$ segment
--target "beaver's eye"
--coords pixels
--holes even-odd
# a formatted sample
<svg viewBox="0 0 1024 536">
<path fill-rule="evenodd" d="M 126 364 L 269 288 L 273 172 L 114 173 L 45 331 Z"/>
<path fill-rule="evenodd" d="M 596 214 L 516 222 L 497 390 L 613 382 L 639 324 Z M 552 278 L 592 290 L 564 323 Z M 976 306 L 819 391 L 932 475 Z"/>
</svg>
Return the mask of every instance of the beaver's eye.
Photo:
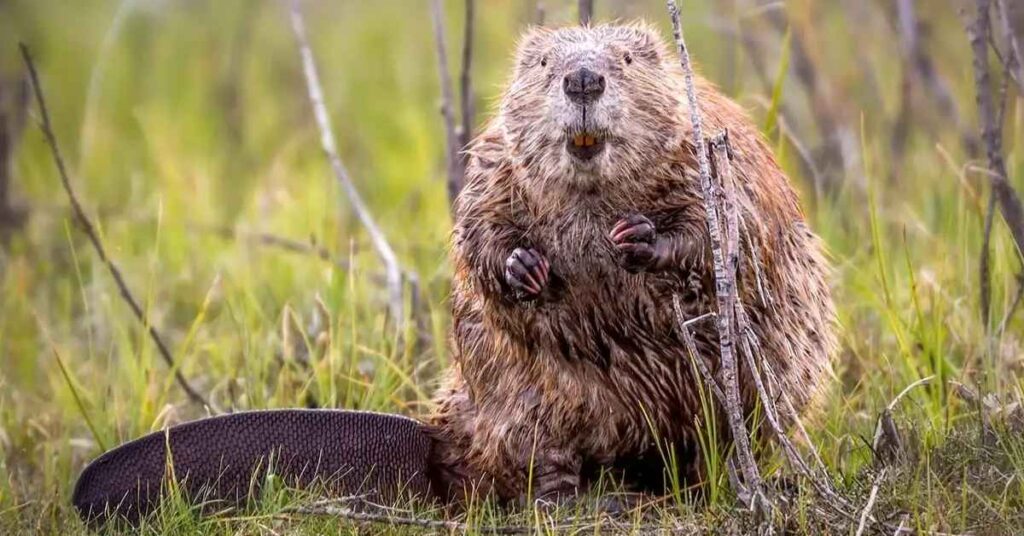
<svg viewBox="0 0 1024 536">
<path fill-rule="evenodd" d="M 541 58 L 540 64 L 542 67 L 546 67 L 548 63 L 548 60 L 546 56 L 545 56 Z"/>
<path fill-rule="evenodd" d="M 631 64 L 633 61 L 632 55 L 628 52 L 624 54 L 624 60 L 627 65 Z"/>
</svg>

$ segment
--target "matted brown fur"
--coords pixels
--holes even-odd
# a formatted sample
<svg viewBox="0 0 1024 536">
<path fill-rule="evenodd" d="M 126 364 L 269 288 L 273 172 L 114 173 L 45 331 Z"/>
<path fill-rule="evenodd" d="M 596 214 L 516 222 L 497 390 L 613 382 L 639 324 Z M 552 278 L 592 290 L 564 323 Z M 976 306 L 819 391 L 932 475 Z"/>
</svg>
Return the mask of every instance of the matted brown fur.
<svg viewBox="0 0 1024 536">
<path fill-rule="evenodd" d="M 522 499 L 530 490 L 538 497 L 585 491 L 587 472 L 596 467 L 624 467 L 627 483 L 648 489 L 662 478 L 655 452 L 655 438 L 674 444 L 687 479 L 699 477 L 698 425 L 702 413 L 696 380 L 672 317 L 672 294 L 680 292 L 689 318 L 716 310 L 711 257 L 681 68 L 655 31 L 638 24 L 531 30 L 518 46 L 515 71 L 495 117 L 468 149 L 467 181 L 455 207 L 452 367 L 437 397 L 437 409 L 430 421 L 437 443 L 438 478 L 453 496 L 472 485 L 506 499 Z M 795 193 L 760 134 L 739 106 L 698 76 L 697 87 L 707 133 L 729 130 L 744 225 L 739 290 L 763 349 L 797 408 L 807 408 L 830 377 L 830 358 L 835 347 L 834 312 L 827 280 L 828 268 L 818 240 L 807 227 Z M 623 268 L 608 231 L 630 214 L 646 215 L 675 251 L 669 268 L 632 273 Z M 550 281 L 537 300 L 520 300 L 505 278 L 506 261 L 515 248 L 533 248 L 550 262 Z M 608 83 L 601 100 L 577 120 L 577 108 L 562 95 L 561 78 L 582 65 L 603 75 Z M 566 142 L 581 131 L 599 131 L 608 147 L 591 161 L 579 162 L 566 152 Z M 698 349 L 718 368 L 719 352 L 713 321 L 696 327 Z M 746 411 L 752 411 L 756 394 L 744 369 L 740 377 Z M 750 252 L 757 252 L 756 275 Z"/>
</svg>

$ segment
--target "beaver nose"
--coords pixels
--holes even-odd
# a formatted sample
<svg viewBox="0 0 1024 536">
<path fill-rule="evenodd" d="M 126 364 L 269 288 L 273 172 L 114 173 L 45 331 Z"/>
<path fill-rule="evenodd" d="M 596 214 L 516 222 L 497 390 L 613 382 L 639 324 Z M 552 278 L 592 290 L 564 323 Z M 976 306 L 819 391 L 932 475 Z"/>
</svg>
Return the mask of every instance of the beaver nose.
<svg viewBox="0 0 1024 536">
<path fill-rule="evenodd" d="M 563 89 L 566 95 L 574 102 L 581 104 L 586 104 L 595 100 L 600 97 L 605 88 L 605 77 L 585 68 L 581 68 L 563 77 Z"/>
</svg>

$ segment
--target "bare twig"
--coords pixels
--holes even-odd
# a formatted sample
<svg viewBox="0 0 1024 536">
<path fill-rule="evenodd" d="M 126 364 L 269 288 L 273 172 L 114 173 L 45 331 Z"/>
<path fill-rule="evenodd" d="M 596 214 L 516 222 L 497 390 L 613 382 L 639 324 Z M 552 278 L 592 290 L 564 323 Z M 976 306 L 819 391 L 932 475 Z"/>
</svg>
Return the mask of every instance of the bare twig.
<svg viewBox="0 0 1024 536">
<path fill-rule="evenodd" d="M 110 259 L 94 226 L 86 214 L 72 187 L 67 170 L 51 125 L 50 118 L 36 69 L 27 46 L 23 42 L 20 46 L 22 56 L 28 70 L 41 116 L 40 127 L 50 148 L 64 188 L 70 200 L 74 214 L 88 237 L 97 254 L 105 265 L 113 278 L 123 299 L 129 306 L 137 320 L 141 323 L 156 346 L 161 357 L 172 371 L 177 382 L 185 392 L 191 401 L 202 406 L 211 407 L 204 397 L 195 390 L 177 367 L 170 351 L 160 334 L 150 322 L 138 301 L 129 289 L 117 265 Z"/>
<path fill-rule="evenodd" d="M 543 26 L 545 22 L 546 18 L 546 10 L 543 1 L 538 1 L 535 8 L 534 19 L 534 24 L 538 26 Z"/>
<path fill-rule="evenodd" d="M 987 330 L 990 313 L 990 287 L 989 244 L 993 221 L 993 208 L 997 201 L 1004 220 L 1009 228 L 1019 254 L 1024 252 L 1024 206 L 1008 179 L 1002 148 L 1002 110 L 1006 97 L 1004 90 L 1000 95 L 1000 110 L 998 114 L 992 100 L 992 88 L 988 64 L 989 49 L 992 33 L 992 26 L 990 16 L 991 0 L 977 0 L 975 18 L 965 20 L 965 28 L 973 54 L 974 77 L 982 140 L 985 146 L 992 192 L 986 217 L 982 249 L 979 263 L 982 318 Z M 1009 61 L 1005 66 L 1008 71 L 1012 65 Z M 1013 50 L 1010 55 L 1015 57 Z"/>
<path fill-rule="evenodd" d="M 456 125 L 454 106 L 455 100 L 449 73 L 449 66 L 442 7 L 439 0 L 431 0 L 431 10 L 438 62 L 438 71 L 442 97 L 441 111 L 444 122 L 446 137 L 446 158 L 447 166 L 449 203 L 453 204 L 462 186 L 464 174 L 460 153 L 460 143 Z"/>
<path fill-rule="evenodd" d="M 735 346 L 734 320 L 736 283 L 735 274 L 727 271 L 727 263 L 723 249 L 723 233 L 721 228 L 721 212 L 711 175 L 711 169 L 703 129 L 701 113 L 694 81 L 694 75 L 681 27 L 679 10 L 674 0 L 668 0 L 667 5 L 673 28 L 673 32 L 685 81 L 705 208 L 705 217 L 712 248 L 718 310 L 716 317 L 719 335 L 722 380 L 726 402 L 725 407 L 741 472 L 753 500 L 761 494 L 761 479 L 750 448 L 750 438 L 743 419 Z"/>
<path fill-rule="evenodd" d="M 475 114 L 474 97 L 472 83 L 472 64 L 474 37 L 475 15 L 475 0 L 465 0 L 465 15 L 462 54 L 462 62 L 460 78 L 460 91 L 462 122 L 460 136 L 460 147 L 463 151 L 472 139 Z M 462 161 L 463 169 L 466 163 Z"/>
<path fill-rule="evenodd" d="M 992 0 L 977 0 L 977 7 L 975 19 L 966 23 L 966 29 L 974 57 L 973 61 L 976 97 L 981 125 L 981 135 L 985 145 L 990 171 L 990 182 L 1002 213 L 1017 246 L 1018 252 L 1024 252 L 1024 208 L 1018 195 L 1008 181 L 1006 168 L 1002 152 L 1002 126 L 996 123 L 996 110 L 992 100 L 992 88 L 988 65 L 988 45 L 991 33 L 990 7 Z"/>
<path fill-rule="evenodd" d="M 711 141 L 713 154 L 709 155 L 702 138 L 699 112 L 694 111 L 697 104 L 693 89 L 692 74 L 678 22 L 678 17 L 674 2 L 669 1 L 670 12 L 673 16 L 673 26 L 682 62 L 691 109 L 693 127 L 695 131 L 703 194 L 707 211 L 706 218 L 711 238 L 719 310 L 718 321 L 725 396 L 729 398 L 725 403 L 727 413 L 735 414 L 739 412 L 738 395 L 731 395 L 729 391 L 734 388 L 738 391 L 736 351 L 730 344 L 741 345 L 738 353 L 744 355 L 766 418 L 790 463 L 811 481 L 820 495 L 835 511 L 854 521 L 850 504 L 835 492 L 821 459 L 813 449 L 818 475 L 813 471 L 787 436 L 779 419 L 774 396 L 768 392 L 772 388 L 781 398 L 791 419 L 798 427 L 803 435 L 807 436 L 796 412 L 767 362 L 759 352 L 759 345 L 736 287 L 740 241 L 739 233 L 743 225 L 737 189 L 731 165 L 731 153 L 726 132 Z M 744 474 L 748 484 L 751 504 L 756 504 L 757 495 L 764 496 L 756 480 L 752 481 Z M 751 259 L 756 271 L 758 261 L 754 242 L 748 240 Z M 727 363 L 731 358 L 733 373 L 731 379 L 726 371 Z M 721 187 L 723 203 L 719 204 L 715 186 Z M 767 382 L 763 381 L 758 363 L 762 363 Z M 712 170 L 720 185 L 711 184 Z M 742 420 L 739 425 L 740 433 L 747 435 Z M 754 465 L 749 471 L 756 475 L 757 469 Z M 738 454 L 741 470 L 744 460 Z M 737 453 L 741 449 L 737 442 Z"/>
<path fill-rule="evenodd" d="M 403 272 L 394 252 L 351 179 L 338 153 L 335 138 L 333 133 L 312 51 L 308 39 L 298 0 L 292 0 L 290 9 L 292 28 L 298 43 L 310 101 L 321 136 L 322 148 L 329 161 L 337 181 L 346 194 L 349 201 L 358 218 L 369 235 L 374 248 L 385 266 L 388 291 L 389 312 L 394 322 L 399 325 L 404 322 L 403 299 Z"/>
<path fill-rule="evenodd" d="M 673 306 L 678 330 L 683 340 L 691 359 L 695 364 L 707 385 L 708 385 L 716 399 L 724 406 L 727 399 L 724 392 L 703 358 L 698 351 L 694 340 L 689 331 L 689 323 L 695 320 L 686 320 L 683 312 L 680 295 L 676 294 L 673 297 Z"/>
<path fill-rule="evenodd" d="M 590 24 L 593 17 L 594 4 L 594 0 L 578 0 L 578 13 L 579 23 L 585 26 Z"/>
<path fill-rule="evenodd" d="M 886 469 L 884 467 L 878 474 L 872 487 L 866 504 L 861 514 L 859 524 L 855 536 L 862 536 L 868 524 L 868 522 L 871 517 L 871 512 L 874 507 L 880 485 L 886 473 Z"/>
<path fill-rule="evenodd" d="M 801 472 L 812 484 L 817 492 L 834 511 L 850 519 L 854 519 L 850 512 L 851 506 L 849 502 L 834 491 L 834 487 L 814 446 L 810 444 L 809 437 L 793 407 L 785 390 L 779 388 L 780 383 L 774 371 L 768 362 L 762 359 L 757 359 L 763 366 L 763 373 L 767 383 L 779 392 L 779 398 L 791 419 L 801 433 L 803 437 L 807 439 L 818 468 L 820 474 L 815 474 L 785 433 L 780 433 L 781 427 L 774 431 L 790 464 Z M 770 402 L 765 403 L 766 399 L 770 401 L 775 399 L 765 394 L 763 384 L 759 385 L 760 380 L 755 378 L 755 384 L 757 388 L 767 415 L 769 411 L 776 415 L 774 426 L 779 424 L 774 403 Z"/>
</svg>

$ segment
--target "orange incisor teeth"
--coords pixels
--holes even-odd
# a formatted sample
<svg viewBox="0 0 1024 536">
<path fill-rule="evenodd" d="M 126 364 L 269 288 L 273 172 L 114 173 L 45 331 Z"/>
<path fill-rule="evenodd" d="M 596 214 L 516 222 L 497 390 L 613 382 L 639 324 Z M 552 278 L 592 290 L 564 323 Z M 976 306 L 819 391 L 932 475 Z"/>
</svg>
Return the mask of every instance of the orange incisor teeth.
<svg viewBox="0 0 1024 536">
<path fill-rule="evenodd" d="M 586 136 L 585 139 L 584 145 L 586 146 L 590 146 L 594 145 L 595 141 L 595 138 L 591 136 Z"/>
<path fill-rule="evenodd" d="M 584 135 L 581 134 L 579 135 L 574 136 L 573 142 L 575 146 L 579 147 L 584 145 Z"/>
</svg>

